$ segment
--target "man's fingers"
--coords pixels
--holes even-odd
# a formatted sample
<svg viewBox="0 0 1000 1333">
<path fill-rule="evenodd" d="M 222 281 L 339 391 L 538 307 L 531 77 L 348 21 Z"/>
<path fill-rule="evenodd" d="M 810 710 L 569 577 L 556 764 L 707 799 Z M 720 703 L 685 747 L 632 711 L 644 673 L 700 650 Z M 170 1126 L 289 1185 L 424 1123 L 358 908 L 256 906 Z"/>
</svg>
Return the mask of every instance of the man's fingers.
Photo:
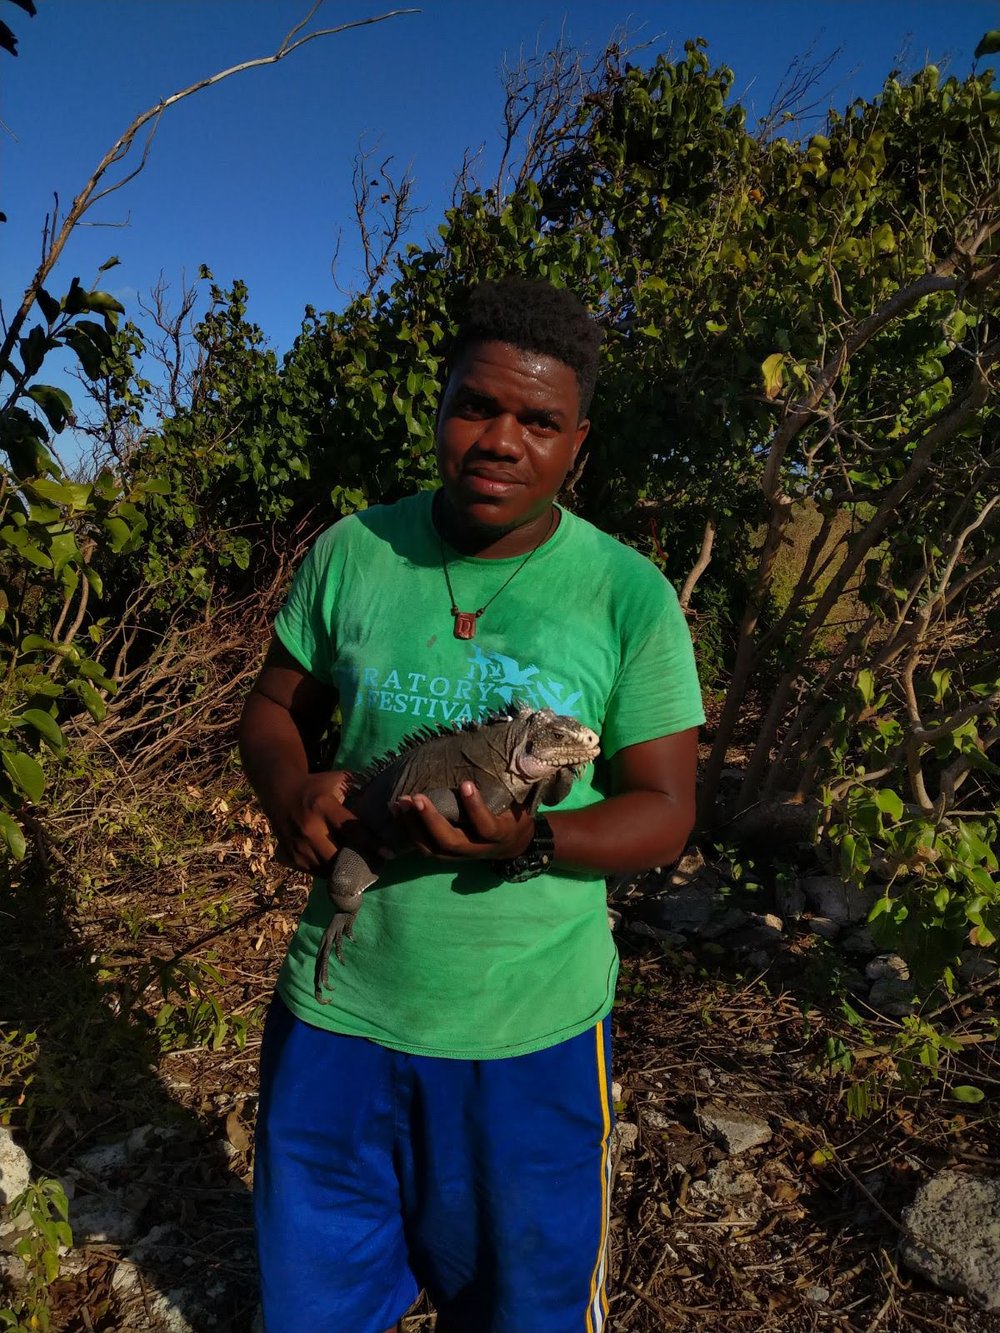
<svg viewBox="0 0 1000 1333">
<path fill-rule="evenodd" d="M 460 860 L 489 857 L 497 840 L 497 822 L 480 798 L 475 813 L 468 812 L 471 830 L 452 824 L 433 804 L 425 794 L 415 794 L 398 798 L 395 807 L 396 816 L 405 830 L 407 838 L 423 855 L 449 860 Z M 463 791 L 463 808 L 467 800 Z"/>
<path fill-rule="evenodd" d="M 387 847 L 357 818 L 340 826 L 337 832 L 337 840 L 340 845 L 351 847 L 362 855 L 370 864 L 375 865 L 392 857 L 394 853 Z"/>
<path fill-rule="evenodd" d="M 473 828 L 483 841 L 490 842 L 498 840 L 498 826 L 496 818 L 488 808 L 477 785 L 468 781 L 461 784 L 460 795 L 465 813 Z"/>
<path fill-rule="evenodd" d="M 325 819 L 333 826 L 343 817 L 345 809 L 344 803 L 351 790 L 353 779 L 351 773 L 343 770 L 336 770 L 327 773 L 311 775 L 305 800 L 302 809 L 308 815 L 318 815 Z"/>
<path fill-rule="evenodd" d="M 298 839 L 294 839 L 279 844 L 275 854 L 274 859 L 277 863 L 295 869 L 312 873 L 317 871 L 322 863 L 322 859 L 311 845 Z"/>
<path fill-rule="evenodd" d="M 447 857 L 461 855 L 468 843 L 464 835 L 443 816 L 425 795 L 400 796 L 396 804 L 397 817 L 403 823 L 408 837 L 423 855 Z"/>
<path fill-rule="evenodd" d="M 417 809 L 409 802 L 409 798 L 397 802 L 394 808 L 394 813 L 403 835 L 404 842 L 424 856 L 429 857 L 437 854 L 437 849 L 431 845 L 426 827 Z"/>
</svg>

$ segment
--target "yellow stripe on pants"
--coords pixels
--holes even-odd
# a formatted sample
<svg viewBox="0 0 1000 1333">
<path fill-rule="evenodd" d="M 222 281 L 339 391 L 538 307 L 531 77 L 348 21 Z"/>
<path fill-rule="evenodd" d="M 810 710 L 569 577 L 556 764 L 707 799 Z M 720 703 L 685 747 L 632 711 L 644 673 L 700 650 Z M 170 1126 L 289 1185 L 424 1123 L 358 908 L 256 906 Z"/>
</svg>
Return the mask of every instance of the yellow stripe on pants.
<svg viewBox="0 0 1000 1333">
<path fill-rule="evenodd" d="M 601 1226 L 600 1243 L 591 1281 L 586 1323 L 586 1333 L 601 1333 L 608 1308 L 605 1286 L 605 1265 L 609 1216 L 609 1143 L 611 1127 L 607 1079 L 607 1067 L 604 1038 L 604 1022 L 599 1022 L 595 1027 L 598 1074 L 598 1084 L 603 1124 L 601 1162 Z"/>
</svg>

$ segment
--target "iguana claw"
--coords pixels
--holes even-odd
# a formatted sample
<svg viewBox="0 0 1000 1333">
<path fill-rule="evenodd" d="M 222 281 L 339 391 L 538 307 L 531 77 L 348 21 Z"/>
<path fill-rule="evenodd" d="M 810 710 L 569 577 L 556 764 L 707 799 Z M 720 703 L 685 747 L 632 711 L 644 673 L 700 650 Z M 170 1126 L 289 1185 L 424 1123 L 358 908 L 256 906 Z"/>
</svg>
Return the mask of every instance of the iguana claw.
<svg viewBox="0 0 1000 1333">
<path fill-rule="evenodd" d="M 353 939 L 352 929 L 356 913 L 337 912 L 332 918 L 322 939 L 317 957 L 314 991 L 316 1001 L 321 1004 L 330 1004 L 331 1000 L 323 997 L 323 991 L 331 988 L 328 979 L 328 965 L 331 949 L 334 951 L 340 963 L 344 964 L 342 945 L 343 938 Z"/>
</svg>

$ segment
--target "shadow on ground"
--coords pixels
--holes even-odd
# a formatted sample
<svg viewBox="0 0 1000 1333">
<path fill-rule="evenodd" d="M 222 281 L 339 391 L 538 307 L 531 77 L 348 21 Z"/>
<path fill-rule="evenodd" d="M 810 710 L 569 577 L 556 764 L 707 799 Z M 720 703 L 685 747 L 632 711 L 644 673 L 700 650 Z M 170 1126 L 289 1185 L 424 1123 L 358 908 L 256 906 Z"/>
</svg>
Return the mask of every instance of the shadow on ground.
<svg viewBox="0 0 1000 1333">
<path fill-rule="evenodd" d="M 162 1058 L 149 1019 L 123 1014 L 114 975 L 80 944 L 63 898 L 40 869 L 33 883 L 29 872 L 0 901 L 0 1021 L 0 1107 L 17 1143 L 27 1151 L 36 1175 L 59 1176 L 69 1192 L 74 1248 L 63 1257 L 61 1278 L 52 1286 L 53 1326 L 68 1333 L 117 1333 L 130 1329 L 217 1330 L 221 1333 L 249 1333 L 257 1305 L 248 1174 L 249 1137 L 240 1118 L 247 1099 L 223 1092 L 190 1105 L 191 1080 Z M 243 1052 L 247 1085 L 256 1087 L 255 1051 Z"/>
</svg>

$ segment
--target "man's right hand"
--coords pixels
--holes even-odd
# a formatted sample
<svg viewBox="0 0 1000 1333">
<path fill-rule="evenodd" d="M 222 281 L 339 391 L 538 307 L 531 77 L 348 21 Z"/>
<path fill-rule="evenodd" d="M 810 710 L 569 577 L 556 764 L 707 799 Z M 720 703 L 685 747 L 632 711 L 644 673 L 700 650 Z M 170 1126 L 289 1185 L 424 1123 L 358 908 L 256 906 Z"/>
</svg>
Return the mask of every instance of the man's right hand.
<svg viewBox="0 0 1000 1333">
<path fill-rule="evenodd" d="M 259 797 L 277 840 L 279 862 L 317 874 L 326 873 L 341 846 L 352 846 L 376 869 L 387 856 L 387 851 L 344 803 L 351 777 L 344 771 L 309 773 L 308 752 L 328 724 L 337 697 L 313 677 L 275 639 L 244 709 L 240 731 L 240 748 L 245 771 Z"/>
<path fill-rule="evenodd" d="M 376 866 L 390 854 L 343 803 L 350 786 L 350 774 L 342 770 L 325 773 L 310 774 L 303 780 L 287 802 L 268 813 L 279 846 L 275 858 L 279 863 L 317 874 L 326 873 L 341 846 L 350 846 L 362 854 L 371 865 Z"/>
</svg>

